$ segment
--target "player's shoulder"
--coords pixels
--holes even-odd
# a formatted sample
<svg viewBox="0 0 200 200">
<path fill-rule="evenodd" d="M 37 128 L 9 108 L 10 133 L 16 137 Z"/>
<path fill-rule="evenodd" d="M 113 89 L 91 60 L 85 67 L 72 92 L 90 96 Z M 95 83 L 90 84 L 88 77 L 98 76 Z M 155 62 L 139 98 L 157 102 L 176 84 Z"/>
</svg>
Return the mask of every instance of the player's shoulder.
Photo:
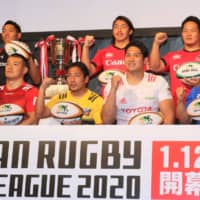
<svg viewBox="0 0 200 200">
<path fill-rule="evenodd" d="M 38 88 L 31 84 L 25 82 L 24 84 L 23 82 L 22 89 L 24 91 L 38 91 Z"/>
<path fill-rule="evenodd" d="M 100 95 L 93 91 L 89 89 L 88 89 L 87 93 L 87 97 L 88 101 L 93 102 L 99 101 L 103 101 L 103 99 Z"/>
</svg>

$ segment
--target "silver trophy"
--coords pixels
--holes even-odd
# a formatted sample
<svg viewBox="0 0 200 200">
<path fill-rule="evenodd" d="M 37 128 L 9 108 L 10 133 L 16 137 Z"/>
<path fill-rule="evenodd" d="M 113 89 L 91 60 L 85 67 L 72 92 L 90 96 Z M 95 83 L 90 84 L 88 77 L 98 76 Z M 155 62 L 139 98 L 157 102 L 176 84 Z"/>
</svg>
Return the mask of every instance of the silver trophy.
<svg viewBox="0 0 200 200">
<path fill-rule="evenodd" d="M 66 83 L 64 76 L 65 78 L 65 74 L 64 67 L 66 63 L 67 65 L 66 57 L 65 57 L 67 53 L 66 51 L 68 50 L 67 47 L 66 40 L 62 38 L 56 38 L 55 41 L 53 41 L 52 59 L 52 63 L 56 66 L 56 72 L 57 84 L 65 84 L 65 81 Z"/>
<path fill-rule="evenodd" d="M 66 83 L 65 74 L 65 66 L 68 62 L 68 59 L 69 49 L 66 42 L 66 39 L 62 38 L 55 38 L 53 42 L 52 40 L 51 50 L 50 48 L 51 54 L 51 56 L 52 64 L 56 66 L 56 79 L 57 83 L 55 85 L 51 85 L 51 86 L 47 88 L 46 93 L 46 97 L 51 97 L 57 94 L 64 93 L 68 88 Z"/>
</svg>

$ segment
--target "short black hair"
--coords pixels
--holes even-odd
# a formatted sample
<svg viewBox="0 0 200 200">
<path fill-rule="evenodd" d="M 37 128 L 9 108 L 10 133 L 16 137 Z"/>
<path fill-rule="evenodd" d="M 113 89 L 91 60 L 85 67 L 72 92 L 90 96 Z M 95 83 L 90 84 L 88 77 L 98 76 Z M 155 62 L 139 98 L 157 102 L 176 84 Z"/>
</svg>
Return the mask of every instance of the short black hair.
<svg viewBox="0 0 200 200">
<path fill-rule="evenodd" d="M 112 24 L 112 29 L 114 25 L 117 20 L 121 20 L 125 22 L 128 26 L 131 31 L 132 29 L 132 33 L 129 37 L 130 41 L 132 39 L 134 35 L 135 29 L 132 22 L 131 21 L 128 17 L 120 15 L 121 16 L 117 16 L 114 20 Z M 115 40 L 113 36 L 112 37 L 112 42 L 114 43 Z"/>
<path fill-rule="evenodd" d="M 21 29 L 20 25 L 16 23 L 17 22 L 10 20 L 8 20 L 4 23 L 3 28 L 4 26 L 10 24 L 8 25 L 13 25 L 18 33 L 21 33 L 22 32 Z"/>
<path fill-rule="evenodd" d="M 134 46 L 140 49 L 142 53 L 144 58 L 147 57 L 148 57 L 148 50 L 144 43 L 142 41 L 136 40 L 134 40 L 130 42 L 125 48 L 125 54 L 129 48 Z"/>
<path fill-rule="evenodd" d="M 67 74 L 68 70 L 74 67 L 78 67 L 83 73 L 84 77 L 90 76 L 89 75 L 89 71 L 85 64 L 82 62 L 73 62 L 66 67 L 66 72 Z"/>
<path fill-rule="evenodd" d="M 185 23 L 190 22 L 190 21 L 196 23 L 198 27 L 199 31 L 200 29 L 200 19 L 198 17 L 194 16 L 189 16 L 185 18 L 181 25 L 181 32 L 183 30 Z"/>
</svg>

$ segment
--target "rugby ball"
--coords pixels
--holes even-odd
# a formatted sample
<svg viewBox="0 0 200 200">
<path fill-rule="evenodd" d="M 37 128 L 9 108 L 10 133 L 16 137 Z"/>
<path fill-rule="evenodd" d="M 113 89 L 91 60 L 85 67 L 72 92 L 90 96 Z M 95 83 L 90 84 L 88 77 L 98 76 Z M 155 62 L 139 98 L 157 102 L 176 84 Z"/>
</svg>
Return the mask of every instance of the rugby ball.
<svg viewBox="0 0 200 200">
<path fill-rule="evenodd" d="M 20 123 L 23 119 L 24 115 L 24 110 L 19 106 L 15 104 L 2 104 L 4 105 L 0 105 L 0 123 L 4 125 L 16 125 Z"/>
<path fill-rule="evenodd" d="M 18 41 L 12 41 L 10 42 L 5 44 L 5 50 L 8 55 L 19 54 L 23 56 L 27 59 L 30 57 L 31 53 L 30 49 L 24 42 Z"/>
<path fill-rule="evenodd" d="M 107 70 L 103 71 L 103 72 L 99 74 L 98 79 L 102 84 L 106 84 L 111 81 L 112 77 L 115 75 L 122 75 L 123 73 L 123 72 L 115 70 Z"/>
<path fill-rule="evenodd" d="M 128 124 L 131 125 L 158 125 L 163 123 L 163 117 L 161 113 L 157 112 L 144 112 L 146 113 L 141 113 L 134 116 L 130 119 Z"/>
<path fill-rule="evenodd" d="M 67 101 L 63 101 L 55 104 L 54 105 L 51 109 L 51 112 L 52 116 L 62 124 L 63 123 L 66 121 L 75 120 L 81 120 L 81 116 L 83 115 L 83 109 L 78 105 Z"/>
<path fill-rule="evenodd" d="M 185 78 L 200 77 L 200 63 L 198 62 L 188 62 L 183 64 L 176 70 L 176 74 L 177 78 L 181 79 Z"/>
<path fill-rule="evenodd" d="M 187 110 L 188 115 L 192 117 L 192 119 L 199 120 L 200 120 L 200 99 L 196 99 L 194 100 L 188 105 Z"/>
</svg>

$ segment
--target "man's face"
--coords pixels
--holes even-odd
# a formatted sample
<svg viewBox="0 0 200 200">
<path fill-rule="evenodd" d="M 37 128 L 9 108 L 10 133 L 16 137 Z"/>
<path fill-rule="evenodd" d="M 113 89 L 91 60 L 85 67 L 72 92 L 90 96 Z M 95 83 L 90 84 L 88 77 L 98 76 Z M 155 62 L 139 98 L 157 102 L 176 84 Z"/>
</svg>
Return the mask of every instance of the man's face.
<svg viewBox="0 0 200 200">
<path fill-rule="evenodd" d="M 70 91 L 74 92 L 78 92 L 85 89 L 86 87 L 86 85 L 88 81 L 88 77 L 84 77 L 84 75 L 82 71 L 81 71 L 79 67 L 74 67 L 70 68 L 67 72 L 67 83 Z"/>
<path fill-rule="evenodd" d="M 7 62 L 5 68 L 5 74 L 6 78 L 10 79 L 14 79 L 23 78 L 26 73 L 28 69 L 25 66 L 25 64 L 22 58 L 18 57 L 10 56 L 9 58 L 8 56 Z"/>
<path fill-rule="evenodd" d="M 128 71 L 131 72 L 144 70 L 144 59 L 143 55 L 141 51 L 138 47 L 132 46 L 128 48 L 125 54 L 125 64 Z"/>
<path fill-rule="evenodd" d="M 7 43 L 13 40 L 19 40 L 21 37 L 21 33 L 18 33 L 15 27 L 16 26 L 14 26 L 11 24 L 7 24 L 3 26 L 2 31 L 2 39 L 4 43 Z"/>
<path fill-rule="evenodd" d="M 195 22 L 189 21 L 185 23 L 182 31 L 182 38 L 185 45 L 193 47 L 192 46 L 200 45 L 200 31 L 197 24 Z"/>
<path fill-rule="evenodd" d="M 112 29 L 113 35 L 113 36 L 115 39 L 115 41 L 122 41 L 129 40 L 129 37 L 132 33 L 132 29 L 131 31 L 128 25 L 125 21 L 121 20 L 117 20 L 114 24 Z"/>
</svg>

